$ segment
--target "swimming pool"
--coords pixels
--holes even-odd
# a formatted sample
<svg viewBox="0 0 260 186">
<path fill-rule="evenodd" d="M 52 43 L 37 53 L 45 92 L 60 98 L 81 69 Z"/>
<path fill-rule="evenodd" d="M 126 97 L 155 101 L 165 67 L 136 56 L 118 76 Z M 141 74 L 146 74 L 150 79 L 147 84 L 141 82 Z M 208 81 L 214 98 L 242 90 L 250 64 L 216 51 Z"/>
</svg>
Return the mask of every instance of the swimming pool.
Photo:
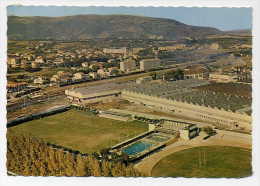
<svg viewBox="0 0 260 186">
<path fill-rule="evenodd" d="M 128 155 L 134 155 L 143 151 L 151 147 L 153 144 L 145 142 L 139 141 L 123 149 L 122 151 Z"/>
</svg>

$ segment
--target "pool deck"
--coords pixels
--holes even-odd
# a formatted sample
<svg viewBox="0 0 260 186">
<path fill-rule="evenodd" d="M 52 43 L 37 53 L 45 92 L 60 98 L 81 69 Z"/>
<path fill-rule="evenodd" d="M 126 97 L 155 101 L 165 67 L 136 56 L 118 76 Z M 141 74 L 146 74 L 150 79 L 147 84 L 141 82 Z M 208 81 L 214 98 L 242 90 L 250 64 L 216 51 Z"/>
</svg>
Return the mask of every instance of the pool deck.
<svg viewBox="0 0 260 186">
<path fill-rule="evenodd" d="M 167 142 L 168 143 L 175 138 L 176 138 L 176 135 L 165 134 L 161 132 L 155 131 L 150 131 L 141 134 L 135 137 L 125 141 L 116 145 L 111 148 L 114 152 L 122 151 L 127 148 L 138 142 L 149 143 L 147 144 L 152 144 L 152 145 L 139 152 L 133 154 L 129 154 L 129 159 L 134 161 L 135 160 L 144 158 L 147 155 L 161 148 L 166 146 Z M 161 138 L 159 141 L 158 138 Z M 161 140 L 164 139 L 166 140 Z M 156 138 L 157 136 L 157 140 Z"/>
</svg>

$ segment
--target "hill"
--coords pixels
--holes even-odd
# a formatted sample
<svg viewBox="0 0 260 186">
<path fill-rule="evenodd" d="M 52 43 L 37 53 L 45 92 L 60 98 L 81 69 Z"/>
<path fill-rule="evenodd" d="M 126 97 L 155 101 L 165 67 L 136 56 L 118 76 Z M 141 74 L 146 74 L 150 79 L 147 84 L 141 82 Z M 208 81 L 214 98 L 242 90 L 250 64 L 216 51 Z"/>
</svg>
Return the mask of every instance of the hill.
<svg viewBox="0 0 260 186">
<path fill-rule="evenodd" d="M 241 30 L 235 30 L 225 31 L 226 34 L 234 35 L 247 36 L 252 36 L 252 30 L 250 29 L 243 29 Z"/>
<path fill-rule="evenodd" d="M 79 15 L 75 16 L 55 17 L 28 17 L 8 16 L 8 36 L 9 40 L 34 40 L 38 39 L 47 40 L 53 39 L 54 40 L 81 40 L 102 38 L 105 39 L 109 38 L 128 39 L 165 39 L 170 40 L 181 39 L 187 37 L 202 37 L 208 35 L 222 33 L 218 29 L 207 27 L 192 26 L 170 19 L 155 18 L 147 17 L 124 15 Z"/>
</svg>

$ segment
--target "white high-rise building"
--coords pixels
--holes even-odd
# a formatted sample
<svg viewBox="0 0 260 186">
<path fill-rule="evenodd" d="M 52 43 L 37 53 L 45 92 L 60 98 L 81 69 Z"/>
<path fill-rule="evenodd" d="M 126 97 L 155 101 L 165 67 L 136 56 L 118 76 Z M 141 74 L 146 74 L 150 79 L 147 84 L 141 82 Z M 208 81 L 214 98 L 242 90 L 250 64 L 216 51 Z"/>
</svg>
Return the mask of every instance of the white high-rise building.
<svg viewBox="0 0 260 186">
<path fill-rule="evenodd" d="M 129 72 L 137 69 L 136 62 L 132 59 L 127 59 L 127 60 L 120 62 L 120 70 L 124 72 Z"/>
<path fill-rule="evenodd" d="M 140 70 L 143 71 L 147 71 L 152 69 L 156 69 L 156 68 L 160 67 L 161 63 L 161 61 L 162 60 L 158 59 L 154 58 L 156 59 L 144 59 L 140 61 Z"/>
</svg>

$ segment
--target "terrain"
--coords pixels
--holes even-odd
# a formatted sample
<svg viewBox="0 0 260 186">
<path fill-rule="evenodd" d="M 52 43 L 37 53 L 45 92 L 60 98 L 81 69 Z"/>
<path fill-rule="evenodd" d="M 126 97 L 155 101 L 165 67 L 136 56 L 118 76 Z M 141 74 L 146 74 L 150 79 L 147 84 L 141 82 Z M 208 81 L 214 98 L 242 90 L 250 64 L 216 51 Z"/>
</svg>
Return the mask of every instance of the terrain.
<svg viewBox="0 0 260 186">
<path fill-rule="evenodd" d="M 103 118 L 98 117 L 90 114 L 86 112 L 74 110 L 71 110 L 66 112 L 43 118 L 31 121 L 8 129 L 8 134 L 16 134 L 18 135 L 25 134 L 42 139 L 46 142 L 59 145 L 76 150 L 85 153 L 91 153 L 96 152 L 109 147 L 146 131 L 147 129 L 147 125 L 143 123 L 135 121 L 127 123 L 119 121 Z"/>
<path fill-rule="evenodd" d="M 175 177 L 238 177 L 243 177 L 251 175 L 251 150 L 235 147 L 215 146 L 210 147 L 198 147 L 185 150 L 177 152 L 166 157 L 156 164 L 152 171 L 152 176 Z"/>
<path fill-rule="evenodd" d="M 170 19 L 155 18 L 147 17 L 124 15 L 79 15 L 75 16 L 55 17 L 26 17 L 8 16 L 8 40 L 83 40 L 100 38 L 139 39 L 166 39 L 170 40 L 179 39 L 190 37 L 200 37 L 208 35 L 221 33 L 221 31 L 215 28 L 192 26 Z"/>
</svg>

